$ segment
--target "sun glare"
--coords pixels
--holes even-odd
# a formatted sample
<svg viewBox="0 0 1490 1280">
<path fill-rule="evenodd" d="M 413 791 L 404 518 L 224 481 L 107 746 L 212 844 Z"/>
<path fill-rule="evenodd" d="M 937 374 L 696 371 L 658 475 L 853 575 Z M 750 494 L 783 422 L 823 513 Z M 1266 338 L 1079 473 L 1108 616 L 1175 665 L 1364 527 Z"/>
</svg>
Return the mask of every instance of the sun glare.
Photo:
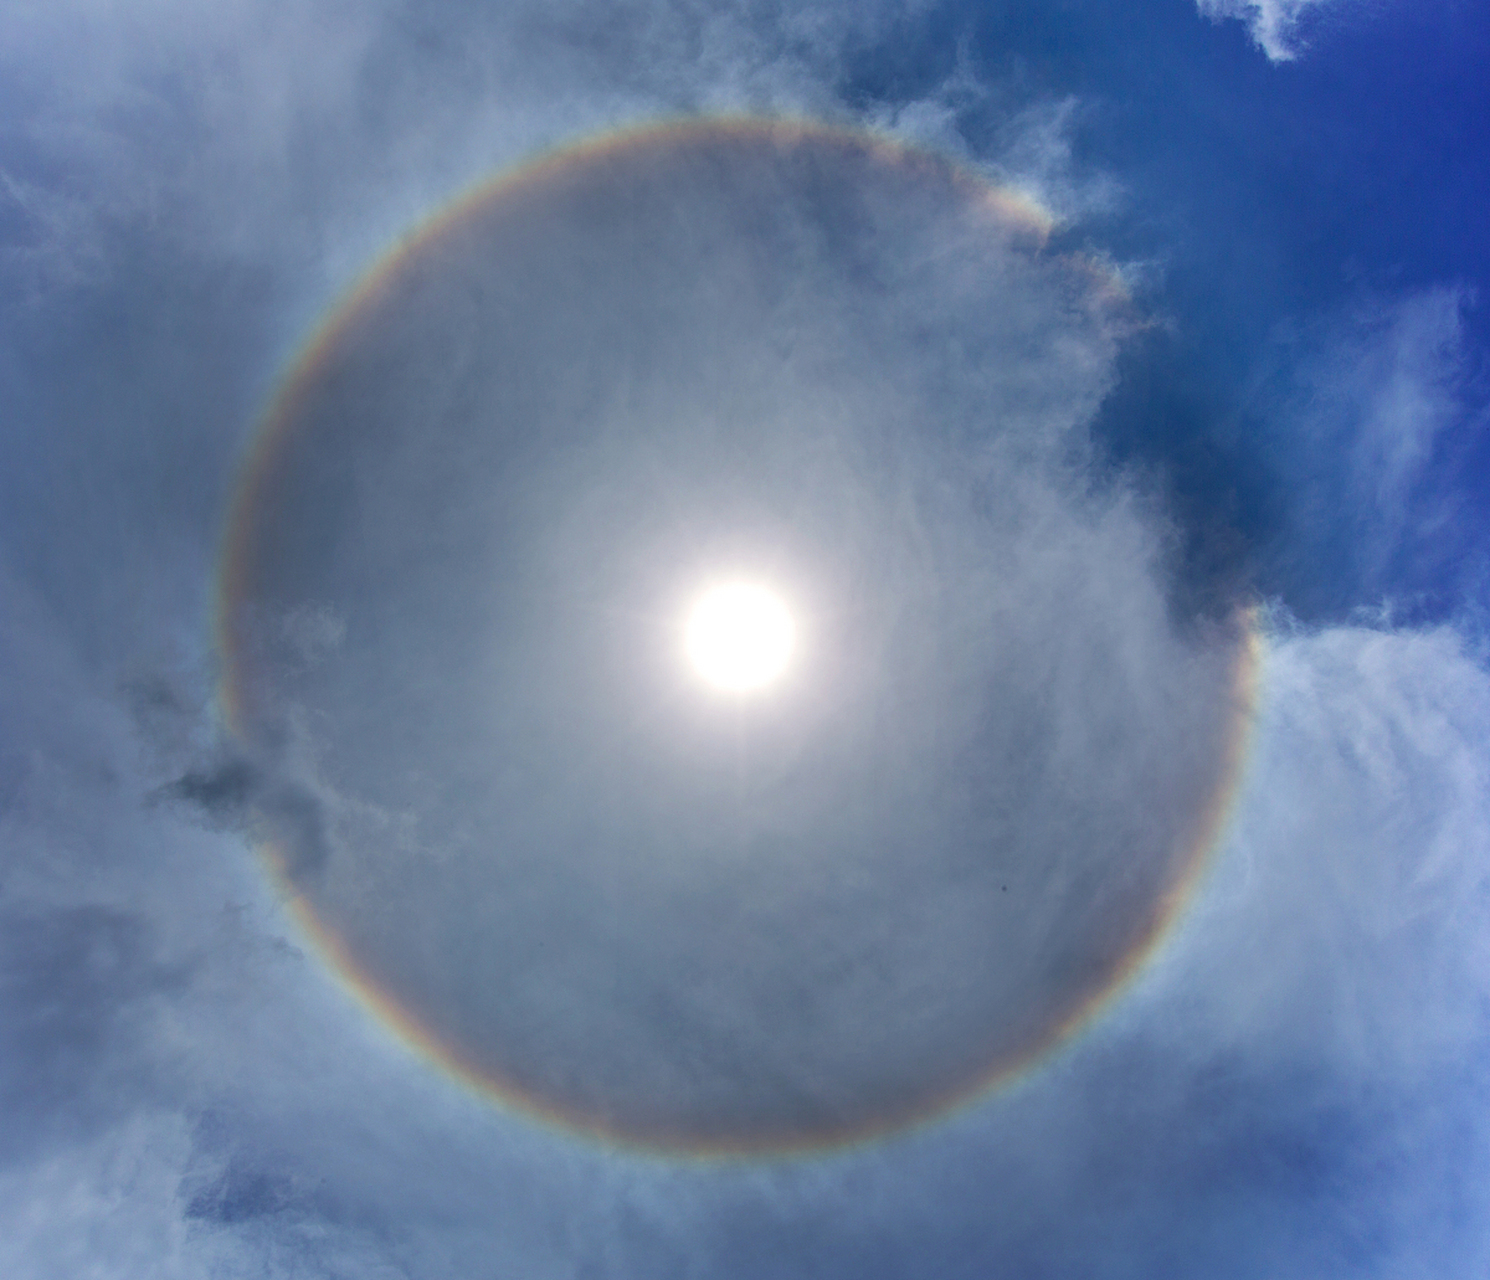
<svg viewBox="0 0 1490 1280">
<path fill-rule="evenodd" d="M 792 655 L 796 638 L 793 620 L 783 601 L 769 590 L 752 584 L 735 583 L 713 587 L 698 598 L 688 616 L 685 631 L 685 651 L 698 675 L 716 688 L 733 693 L 753 692 L 770 684 L 783 673 Z"/>
</svg>

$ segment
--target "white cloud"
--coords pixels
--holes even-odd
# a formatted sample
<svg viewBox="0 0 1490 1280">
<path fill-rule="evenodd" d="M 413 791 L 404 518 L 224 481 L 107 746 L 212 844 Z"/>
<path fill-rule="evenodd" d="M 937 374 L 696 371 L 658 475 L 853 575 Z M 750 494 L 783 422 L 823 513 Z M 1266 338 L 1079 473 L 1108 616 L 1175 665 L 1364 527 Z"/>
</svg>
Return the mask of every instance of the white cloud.
<svg viewBox="0 0 1490 1280">
<path fill-rule="evenodd" d="M 1277 634 L 1266 655 L 1260 720 L 1232 838 L 1165 972 L 1193 992 L 1201 1041 L 1336 1074 L 1351 1082 L 1413 1087 L 1462 1064 L 1490 1035 L 1490 678 L 1453 629 L 1397 633 L 1360 628 Z"/>
<path fill-rule="evenodd" d="M 1475 353 L 1466 335 L 1464 313 L 1475 301 L 1472 293 L 1459 285 L 1442 285 L 1395 297 L 1367 297 L 1348 309 L 1283 335 L 1273 357 L 1284 372 L 1266 380 L 1253 408 L 1269 443 L 1272 464 L 1287 484 L 1292 554 L 1310 553 L 1352 573 L 1360 595 L 1421 589 L 1431 574 L 1472 572 L 1460 542 L 1464 499 L 1455 460 L 1485 412 L 1475 386 Z"/>
<path fill-rule="evenodd" d="M 186 1125 L 179 1116 L 141 1114 L 88 1144 L 54 1152 L 35 1164 L 0 1171 L 0 1271 L 16 1280 L 141 1280 L 147 1276 L 170 1280 L 201 1274 L 186 1255 L 188 1231 L 174 1204 L 180 1166 L 190 1145 Z"/>
<path fill-rule="evenodd" d="M 1474 1275 L 1490 1264 L 1482 1223 L 1486 1220 L 1485 1058 L 1490 1039 L 1490 679 L 1465 636 L 1447 628 L 1412 632 L 1346 627 L 1306 632 L 1277 617 L 1265 660 L 1259 719 L 1230 835 L 1175 936 L 1093 1046 L 1093 1093 L 1139 1134 L 1156 1129 L 1176 1145 L 1177 1195 L 1208 1194 L 1207 1176 L 1236 1179 L 1247 1166 L 1271 1168 L 1307 1225 L 1270 1218 L 1252 1243 L 1266 1263 L 1237 1269 L 1238 1275 Z M 1115 1092 L 1104 1042 L 1152 1064 L 1131 1094 Z M 1261 1201 L 1248 1214 L 1265 1224 L 1271 1213 Z M 1051 1108 L 1064 1115 L 1063 1096 L 1051 1090 Z M 1254 1186 L 1265 1199 L 1270 1178 Z"/>
<path fill-rule="evenodd" d="M 1299 36 L 1299 27 L 1305 14 L 1326 4 L 1331 0 L 1197 0 L 1201 13 L 1214 19 L 1237 18 L 1247 22 L 1253 38 L 1273 62 L 1293 60 L 1303 52 L 1304 46 Z"/>
<path fill-rule="evenodd" d="M 44 181 L 0 153 L 0 211 L 8 204 L 34 225 L 22 266 L 52 282 L 97 274 L 99 234 L 120 221 L 149 224 L 152 235 L 255 260 L 343 247 L 358 230 L 353 266 L 466 183 L 539 148 L 622 123 L 691 111 L 767 111 L 843 114 L 830 89 L 843 58 L 917 8 L 916 0 L 885 0 L 852 9 L 803 2 L 757 9 L 714 0 L 518 3 L 486 13 L 424 5 L 416 15 L 384 3 L 164 0 L 124 7 L 98 0 L 62 0 L 61 4 L 7 6 L 0 16 L 0 70 L 7 82 L 8 134 L 47 162 Z"/>
<path fill-rule="evenodd" d="M 1365 306 L 1352 319 L 1309 372 L 1310 403 L 1318 413 L 1315 426 L 1331 446 L 1346 442 L 1358 490 L 1374 506 L 1376 515 L 1398 525 L 1408 518 L 1408 505 L 1441 437 L 1461 418 L 1466 357 L 1462 312 L 1470 298 L 1462 288 L 1440 287 L 1410 295 L 1394 303 Z"/>
</svg>

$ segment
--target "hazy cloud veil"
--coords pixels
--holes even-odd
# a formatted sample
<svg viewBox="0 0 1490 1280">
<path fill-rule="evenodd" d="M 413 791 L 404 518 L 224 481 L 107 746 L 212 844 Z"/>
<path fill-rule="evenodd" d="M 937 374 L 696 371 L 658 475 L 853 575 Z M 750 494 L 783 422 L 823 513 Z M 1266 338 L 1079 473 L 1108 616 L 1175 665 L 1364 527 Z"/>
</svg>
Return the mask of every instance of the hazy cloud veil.
<svg viewBox="0 0 1490 1280">
<path fill-rule="evenodd" d="M 1314 261 L 1325 238 L 1276 216 L 1281 160 L 1241 147 L 1221 94 L 1268 112 L 1330 47 L 1297 40 L 1307 4 L 1140 6 L 1119 39 L 1100 6 L 604 4 L 21 3 L 0 13 L 0 1157 L 0 1272 L 7 1276 L 1464 1276 L 1490 1265 L 1485 1147 L 1490 698 L 1481 623 L 1483 352 L 1477 248 L 1398 267 L 1363 230 L 1331 276 L 1229 265 Z M 803 648 L 782 689 L 753 704 L 710 701 L 679 660 L 678 617 L 702 583 L 734 572 L 769 578 L 799 613 Z M 1214 205 L 1213 126 L 1253 199 Z"/>
</svg>

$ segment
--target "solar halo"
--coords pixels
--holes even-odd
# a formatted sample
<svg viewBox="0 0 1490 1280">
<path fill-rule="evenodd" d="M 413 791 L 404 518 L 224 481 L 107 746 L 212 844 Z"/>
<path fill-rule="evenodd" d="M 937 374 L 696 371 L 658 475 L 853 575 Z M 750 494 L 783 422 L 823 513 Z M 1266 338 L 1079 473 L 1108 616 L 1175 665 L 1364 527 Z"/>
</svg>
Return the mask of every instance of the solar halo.
<svg viewBox="0 0 1490 1280">
<path fill-rule="evenodd" d="M 1044 255 L 1044 213 L 935 157 L 867 135 L 780 121 L 717 120 L 639 130 L 548 156 L 473 193 L 401 245 L 330 318 L 286 379 L 246 468 L 229 526 L 220 592 L 225 709 L 244 747 L 264 759 L 312 756 L 320 825 L 270 815 L 269 859 L 305 924 L 353 988 L 407 1039 L 473 1086 L 583 1131 L 672 1151 L 783 1151 L 853 1141 L 934 1115 L 1038 1060 L 1116 992 L 1174 915 L 1223 822 L 1241 762 L 1257 642 L 1244 615 L 1177 626 L 1152 576 L 1153 539 L 1131 507 L 1092 500 L 1055 466 L 1104 391 L 1085 375 L 1122 329 L 1120 289 L 1085 260 Z M 799 566 L 831 595 L 815 605 L 814 647 L 832 656 L 781 713 L 747 724 L 680 700 L 661 602 L 683 568 L 726 563 L 742 549 Z M 791 610 L 754 584 L 700 599 L 684 624 L 683 653 L 733 699 L 792 669 Z M 1081 699 L 1091 731 L 1070 737 L 1061 707 Z M 1132 667 L 1128 627 L 1163 661 Z M 339 639 L 311 652 L 305 618 Z"/>
</svg>

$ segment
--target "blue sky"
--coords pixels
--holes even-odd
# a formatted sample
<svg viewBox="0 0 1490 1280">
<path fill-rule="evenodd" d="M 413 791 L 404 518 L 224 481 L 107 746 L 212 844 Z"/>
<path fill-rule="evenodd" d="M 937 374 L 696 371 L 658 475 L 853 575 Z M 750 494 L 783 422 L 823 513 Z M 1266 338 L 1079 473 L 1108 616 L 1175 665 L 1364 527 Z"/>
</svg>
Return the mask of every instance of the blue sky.
<svg viewBox="0 0 1490 1280">
<path fill-rule="evenodd" d="M 1485 627 L 1490 234 L 1490 20 L 1472 3 L 1333 0 L 830 4 L 639 0 L 529 4 L 22 0 L 0 15 L 0 1274 L 19 1277 L 1443 1277 L 1485 1272 L 1490 961 L 1490 690 Z M 687 237 L 666 245 L 623 220 L 470 270 L 495 290 L 516 279 L 527 323 L 505 331 L 443 302 L 398 329 L 357 420 L 322 412 L 301 460 L 298 479 L 257 526 L 258 607 L 282 621 L 259 693 L 284 719 L 231 723 L 217 694 L 230 663 L 211 624 L 231 501 L 271 403 L 312 334 L 399 238 L 479 181 L 620 128 L 739 115 L 810 120 L 937 157 L 1043 211 L 1039 245 L 1022 223 L 967 242 L 954 183 L 926 224 L 910 188 L 865 177 L 867 240 L 742 184 L 730 202 L 658 179 Z M 1044 1007 L 1100 959 L 1099 910 L 1150 874 L 1220 757 L 1225 619 L 1253 607 L 1261 653 L 1235 800 L 1172 924 L 1119 991 L 1025 1072 L 918 1123 L 833 1149 L 708 1160 L 622 1145 L 491 1099 L 442 1070 L 352 994 L 295 904 L 354 934 L 361 958 L 402 974 L 407 1008 L 545 1071 L 547 1101 L 637 1098 L 712 1133 L 703 1097 L 770 1074 L 850 1111 L 889 1077 L 929 1091 L 964 1019 Z M 783 857 L 712 880 L 710 710 L 641 648 L 584 668 L 590 638 L 544 631 L 548 597 L 491 577 L 491 564 L 532 565 L 603 603 L 723 549 L 773 569 L 821 625 L 766 745 L 749 838 Z M 269 875 L 264 833 L 303 853 L 313 828 L 328 869 Z M 763 894 L 758 913 L 679 922 L 744 885 Z M 734 291 L 719 320 L 667 328 L 713 296 L 715 266 Z M 994 866 L 1013 868 L 1020 913 L 976 894 Z M 452 466 L 403 452 L 427 410 Z M 582 402 L 603 426 L 558 447 Z M 586 251 L 597 255 L 571 294 L 552 284 Z M 484 423 L 521 419 L 511 453 Z M 848 243 L 866 253 L 857 276 L 833 266 Z"/>
</svg>

